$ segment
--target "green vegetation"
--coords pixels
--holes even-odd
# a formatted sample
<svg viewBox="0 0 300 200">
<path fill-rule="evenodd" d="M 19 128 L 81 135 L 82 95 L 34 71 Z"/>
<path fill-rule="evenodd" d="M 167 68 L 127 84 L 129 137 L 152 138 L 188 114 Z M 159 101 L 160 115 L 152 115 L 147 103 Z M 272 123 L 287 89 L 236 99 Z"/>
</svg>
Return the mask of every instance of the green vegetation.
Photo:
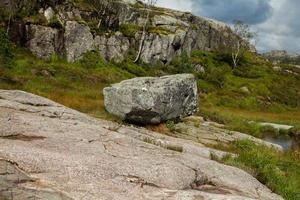
<svg viewBox="0 0 300 200">
<path fill-rule="evenodd" d="M 161 35 L 165 35 L 174 34 L 174 32 L 172 32 L 169 30 L 165 28 L 161 27 L 154 26 L 150 26 L 149 28 L 148 26 L 148 32 L 151 33 L 155 33 Z"/>
<path fill-rule="evenodd" d="M 49 26 L 53 28 L 62 29 L 64 28 L 62 24 L 55 15 L 50 21 L 48 24 L 48 26 Z"/>
<path fill-rule="evenodd" d="M 175 122 L 171 120 L 170 120 L 166 122 L 166 127 L 170 130 L 168 131 L 174 132 L 175 130 Z"/>
<path fill-rule="evenodd" d="M 201 114 L 212 120 L 225 124 L 227 128 L 234 130 L 248 133 L 260 137 L 264 135 L 265 131 L 258 126 L 256 122 L 272 122 L 292 125 L 299 129 L 300 125 L 300 89 L 296 86 L 300 84 L 300 74 L 287 76 L 279 72 L 274 71 L 272 64 L 259 57 L 249 53 L 241 60 L 241 64 L 232 70 L 230 69 L 231 61 L 226 55 L 220 55 L 210 52 L 194 52 L 192 56 L 192 64 L 199 64 L 204 67 L 205 71 L 197 74 L 199 78 L 198 83 L 201 101 Z"/>
<path fill-rule="evenodd" d="M 127 37 L 134 37 L 136 33 L 142 30 L 142 27 L 132 24 L 122 24 L 120 27 L 120 31 Z"/>
<path fill-rule="evenodd" d="M 237 157 L 226 156 L 221 160 L 219 160 L 214 156 L 215 159 L 224 163 L 230 165 L 238 167 L 247 171 L 255 177 L 261 182 L 267 186 L 273 191 L 278 194 L 282 195 L 283 198 L 287 200 L 296 200 L 300 199 L 300 151 L 288 152 L 279 152 L 274 149 L 259 145 L 255 144 L 250 141 L 246 140 L 244 141 L 235 142 L 228 147 L 224 147 L 220 146 L 216 147 L 229 151 L 238 155 Z"/>
<path fill-rule="evenodd" d="M 139 63 L 132 63 L 136 53 L 134 49 L 130 50 L 127 59 L 120 63 L 110 62 L 105 61 L 97 51 L 85 54 L 81 60 L 75 63 L 67 63 L 65 59 L 53 54 L 50 60 L 38 59 L 27 50 L 17 47 L 10 42 L 5 30 L 0 29 L 0 89 L 18 89 L 34 93 L 51 99 L 66 106 L 97 117 L 112 120 L 119 120 L 105 112 L 102 92 L 103 88 L 119 81 L 139 76 L 157 76 L 180 73 L 194 73 L 198 84 L 200 100 L 200 114 L 206 118 L 225 124 L 226 128 L 247 133 L 259 137 L 269 134 L 274 135 L 290 135 L 300 131 L 300 70 L 286 64 L 280 64 L 282 71 L 274 70 L 271 63 L 258 56 L 247 52 L 240 60 L 238 65 L 232 70 L 232 60 L 229 55 L 213 52 L 206 52 L 198 51 L 192 52 L 191 57 L 186 54 L 176 58 L 170 64 L 155 63 L 151 64 Z M 281 153 L 269 148 L 253 144 L 247 141 L 233 143 L 227 150 L 238 154 L 237 158 L 225 157 L 222 162 L 242 168 L 248 171 L 273 190 L 289 200 L 299 199 L 300 178 L 299 151 Z M 296 126 L 292 131 L 279 131 L 269 127 L 260 127 L 257 122 L 270 122 L 286 124 Z M 183 147 L 170 144 L 162 144 L 150 138 L 146 137 L 144 141 L 173 151 L 182 152 Z M 134 25 L 123 25 L 119 28 L 126 36 L 132 37 L 142 28 Z M 175 125 L 173 121 L 168 121 L 166 124 L 150 128 L 156 131 L 165 133 L 174 131 Z M 60 28 L 60 23 L 54 18 L 49 25 Z M 96 19 L 93 23 L 94 31 L 101 32 Z M 31 15 L 33 21 L 44 20 L 38 15 Z M 165 30 L 150 28 L 150 31 L 162 34 Z M 296 72 L 287 75 L 286 70 Z"/>
<path fill-rule="evenodd" d="M 11 63 L 12 63 L 14 56 L 13 52 L 14 46 L 10 41 L 5 31 L 6 30 L 4 30 L 0 28 L 0 69 L 2 68 L 6 68 L 10 67 Z"/>
<path fill-rule="evenodd" d="M 98 117 L 106 117 L 108 113 L 104 112 L 101 89 L 109 84 L 137 76 L 156 76 L 180 73 L 194 73 L 197 78 L 201 105 L 200 114 L 215 121 L 225 124 L 228 129 L 244 132 L 260 137 L 269 132 L 257 126 L 257 122 L 270 122 L 288 124 L 296 126 L 295 133 L 300 127 L 300 110 L 299 106 L 300 96 L 300 75 L 286 75 L 272 69 L 272 64 L 259 57 L 252 54 L 246 54 L 236 69 L 231 69 L 232 62 L 230 56 L 218 53 L 195 51 L 190 57 L 185 54 L 174 59 L 170 64 L 166 65 L 160 63 L 149 65 L 141 63 L 137 64 L 132 62 L 136 53 L 134 50 L 130 51 L 127 59 L 121 63 L 107 62 L 102 58 L 99 52 L 89 52 L 77 63 L 71 64 L 55 55 L 47 61 L 36 58 L 27 51 L 19 48 L 15 49 L 7 37 L 5 31 L 1 29 L 0 34 L 1 45 L 0 64 L 1 64 L 0 73 L 3 79 L 0 83 L 1 88 L 11 88 L 20 89 L 39 94 L 81 111 L 93 114 L 97 113 Z M 201 65 L 202 69 L 197 71 L 197 67 Z M 242 90 L 243 87 L 249 89 L 246 91 Z"/>
</svg>

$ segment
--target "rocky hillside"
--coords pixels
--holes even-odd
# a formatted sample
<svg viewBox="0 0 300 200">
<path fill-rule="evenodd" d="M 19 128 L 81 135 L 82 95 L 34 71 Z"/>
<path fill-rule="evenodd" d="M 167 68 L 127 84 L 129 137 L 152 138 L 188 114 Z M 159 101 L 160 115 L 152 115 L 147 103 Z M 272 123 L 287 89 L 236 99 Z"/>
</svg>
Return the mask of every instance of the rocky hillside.
<svg viewBox="0 0 300 200">
<path fill-rule="evenodd" d="M 157 200 L 161 199 L 176 200 L 207 200 L 211 199 L 220 200 L 224 199 L 233 200 L 281 200 L 284 199 L 273 193 L 269 189 L 243 170 L 222 164 L 212 160 L 213 157 L 224 157 L 226 153 L 212 149 L 191 141 L 162 135 L 140 128 L 125 126 L 106 121 L 94 119 L 86 115 L 70 109 L 42 97 L 20 91 L 12 91 L 0 90 L 0 147 L 0 199 L 11 200 L 36 199 L 50 199 L 65 200 L 70 199 L 91 200 L 108 199 L 123 200 L 130 199 Z M 219 131 L 216 135 L 231 139 L 238 135 Z M 242 133 L 238 138 L 248 137 Z"/>
<path fill-rule="evenodd" d="M 292 54 L 284 50 L 272 50 L 274 51 L 267 52 L 263 54 L 264 57 L 268 59 L 274 63 L 281 63 L 279 62 L 290 64 L 300 64 L 300 55 L 294 54 Z"/>
<path fill-rule="evenodd" d="M 176 11 L 168 9 L 155 7 L 147 8 L 140 1 L 110 1 L 108 6 L 105 5 L 104 12 L 100 14 L 96 12 L 100 5 L 93 5 L 87 0 L 82 1 L 76 0 L 67 0 L 63 1 L 49 1 L 41 3 L 33 2 L 27 12 L 18 15 L 8 24 L 9 20 L 6 21 L 6 26 L 10 23 L 9 34 L 14 41 L 29 48 L 32 53 L 42 58 L 50 58 L 54 53 L 66 57 L 69 62 L 73 62 L 81 58 L 84 53 L 91 51 L 99 51 L 103 57 L 109 60 L 122 61 L 128 56 L 137 54 L 142 36 L 143 27 L 147 18 L 147 13 L 150 8 L 149 19 L 140 59 L 146 63 L 160 62 L 164 64 L 169 63 L 174 57 L 185 53 L 189 55 L 192 50 L 220 50 L 222 46 L 229 44 L 234 37 L 229 27 L 222 23 L 208 19 L 194 16 L 190 13 Z M 1 7 L 7 7 L 9 2 L 14 0 L 0 0 Z"/>
</svg>

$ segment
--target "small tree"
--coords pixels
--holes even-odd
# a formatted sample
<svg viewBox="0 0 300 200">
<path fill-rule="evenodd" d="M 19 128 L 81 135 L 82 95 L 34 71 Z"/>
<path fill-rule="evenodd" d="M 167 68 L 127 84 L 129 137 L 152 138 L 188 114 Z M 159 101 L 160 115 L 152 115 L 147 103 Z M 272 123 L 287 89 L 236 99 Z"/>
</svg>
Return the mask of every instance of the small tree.
<svg viewBox="0 0 300 200">
<path fill-rule="evenodd" d="M 98 30 L 99 29 L 102 23 L 103 19 L 108 13 L 111 8 L 112 8 L 114 0 L 86 0 L 86 1 L 92 8 L 95 13 L 96 13 L 99 20 L 97 26 Z"/>
<path fill-rule="evenodd" d="M 245 24 L 241 21 L 235 21 L 233 28 L 233 33 L 234 31 L 235 36 L 230 45 L 226 48 L 229 48 L 227 49 L 231 55 L 233 63 L 233 68 L 236 68 L 240 60 L 244 55 L 246 52 L 251 50 L 251 40 L 255 38 L 257 34 L 256 33 L 251 31 L 249 25 Z"/>
<path fill-rule="evenodd" d="M 6 31 L 8 35 L 10 29 L 11 23 L 16 17 L 22 17 L 30 15 L 34 10 L 36 8 L 37 2 L 36 0 L 7 0 L 6 4 L 5 5 L 5 10 L 4 10 L 7 16 L 7 29 Z"/>
<path fill-rule="evenodd" d="M 146 36 L 149 20 L 150 18 L 151 8 L 156 5 L 157 1 L 158 0 L 143 0 L 144 5 L 144 9 L 145 19 L 143 26 L 142 35 L 139 43 L 139 47 L 137 55 L 134 61 L 135 63 L 138 62 L 141 56 L 142 50 L 143 52 L 144 42 L 146 38 Z"/>
</svg>

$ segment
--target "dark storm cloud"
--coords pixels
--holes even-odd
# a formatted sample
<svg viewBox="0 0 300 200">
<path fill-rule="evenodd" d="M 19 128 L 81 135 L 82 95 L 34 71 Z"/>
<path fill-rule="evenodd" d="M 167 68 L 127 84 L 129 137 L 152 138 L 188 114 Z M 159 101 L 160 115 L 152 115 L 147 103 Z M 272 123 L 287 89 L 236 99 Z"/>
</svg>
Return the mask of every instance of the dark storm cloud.
<svg viewBox="0 0 300 200">
<path fill-rule="evenodd" d="M 272 8 L 269 0 L 192 0 L 192 6 L 193 4 L 192 10 L 195 14 L 215 19 L 229 23 L 231 23 L 235 20 L 240 20 L 246 23 L 251 24 L 256 24 L 261 23 L 267 20 L 272 14 Z"/>
</svg>

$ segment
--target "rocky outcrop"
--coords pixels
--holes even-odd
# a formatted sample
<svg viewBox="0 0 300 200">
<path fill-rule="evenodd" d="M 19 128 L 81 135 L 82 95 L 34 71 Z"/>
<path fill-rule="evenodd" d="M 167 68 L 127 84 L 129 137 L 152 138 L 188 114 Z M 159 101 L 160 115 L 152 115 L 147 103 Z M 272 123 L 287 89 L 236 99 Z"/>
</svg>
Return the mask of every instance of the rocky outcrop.
<svg viewBox="0 0 300 200">
<path fill-rule="evenodd" d="M 55 52 L 60 52 L 63 48 L 63 41 L 61 32 L 59 30 L 49 27 L 42 26 L 38 25 L 29 25 L 28 27 L 27 25 L 28 33 L 28 41 L 27 45 L 31 52 L 37 56 L 37 57 L 44 58 L 48 58 L 52 55 L 57 53 Z"/>
<path fill-rule="evenodd" d="M 271 61 L 275 64 L 277 64 L 281 62 L 285 63 L 298 64 L 299 64 L 300 56 L 300 55 L 290 53 L 284 50 L 272 50 L 272 51 L 261 54 L 266 58 Z"/>
<path fill-rule="evenodd" d="M 186 118 L 181 122 L 176 124 L 174 128 L 174 132 L 169 134 L 174 134 L 174 136 L 198 142 L 202 144 L 211 145 L 216 145 L 220 144 L 226 145 L 229 143 L 239 140 L 249 140 L 255 142 L 253 143 L 264 145 L 281 151 L 284 149 L 279 145 L 265 141 L 243 133 L 228 130 L 224 129 L 224 125 L 209 121 L 205 121 L 202 117 L 192 116 Z"/>
<path fill-rule="evenodd" d="M 103 57 L 109 60 L 122 61 L 128 54 L 138 50 L 142 35 L 142 28 L 144 24 L 146 16 L 144 7 L 140 2 L 132 1 L 115 1 L 112 6 L 108 6 L 107 15 L 101 18 L 101 27 L 97 28 L 99 19 L 93 10 L 87 9 L 92 6 L 81 6 L 74 3 L 61 1 L 54 7 L 45 7 L 39 9 L 39 18 L 44 19 L 40 22 L 29 17 L 25 18 L 21 24 L 26 25 L 21 35 L 27 35 L 23 38 L 27 39 L 27 47 L 36 55 L 43 58 L 48 58 L 54 53 L 61 55 L 66 57 L 68 61 L 73 62 L 81 58 L 84 53 L 93 50 L 99 50 Z M 147 32 L 141 54 L 141 61 L 148 63 L 160 62 L 164 64 L 169 63 L 175 57 L 184 54 L 190 55 L 192 50 L 221 50 L 224 46 L 229 45 L 231 40 L 235 37 L 229 27 L 222 23 L 208 19 L 194 16 L 190 13 L 182 12 L 161 8 L 152 8 L 150 12 L 151 17 L 148 24 Z M 18 26 L 13 26 L 11 30 L 12 33 L 20 32 Z M 15 38 L 15 42 L 19 42 L 20 38 Z"/>
<path fill-rule="evenodd" d="M 198 111 L 198 104 L 197 85 L 194 76 L 191 74 L 180 74 L 176 75 L 166 76 L 160 78 L 152 77 L 143 77 L 122 81 L 121 83 L 115 84 L 110 87 L 104 88 L 103 92 L 104 94 L 105 107 L 107 111 L 122 118 L 124 120 L 131 122 L 143 124 L 157 124 L 172 119 L 182 119 L 182 118 L 193 114 Z"/>
<path fill-rule="evenodd" d="M 211 199 L 220 200 L 224 199 L 233 200 L 283 200 L 280 196 L 276 195 L 249 174 L 239 169 L 218 163 L 210 158 L 211 152 L 222 157 L 227 153 L 214 150 L 192 141 L 166 136 L 140 128 L 124 126 L 114 123 L 93 118 L 41 97 L 20 91 L 12 91 L 0 90 L 0 185 L 7 185 L 0 190 L 0 198 L 9 199 L 31 199 L 38 195 L 38 199 L 70 199 L 97 200 L 101 199 L 128 200 L 138 199 L 149 200 L 163 199 L 174 200 L 191 200 L 200 199 L 207 200 Z"/>
<path fill-rule="evenodd" d="M 108 35 L 96 36 L 94 41 L 95 49 L 97 50 L 101 53 L 102 57 L 108 60 L 115 60 L 113 61 L 119 62 L 125 59 L 125 55 L 126 55 L 128 51 L 130 46 L 130 42 L 128 38 L 126 38 L 121 32 L 117 32 L 113 35 Z"/>
<path fill-rule="evenodd" d="M 93 36 L 90 31 L 90 29 L 88 26 L 77 23 L 79 22 L 73 21 L 68 21 L 66 22 L 65 39 L 65 46 L 67 59 L 69 62 L 73 62 L 80 59 L 83 54 L 93 49 Z"/>
</svg>

